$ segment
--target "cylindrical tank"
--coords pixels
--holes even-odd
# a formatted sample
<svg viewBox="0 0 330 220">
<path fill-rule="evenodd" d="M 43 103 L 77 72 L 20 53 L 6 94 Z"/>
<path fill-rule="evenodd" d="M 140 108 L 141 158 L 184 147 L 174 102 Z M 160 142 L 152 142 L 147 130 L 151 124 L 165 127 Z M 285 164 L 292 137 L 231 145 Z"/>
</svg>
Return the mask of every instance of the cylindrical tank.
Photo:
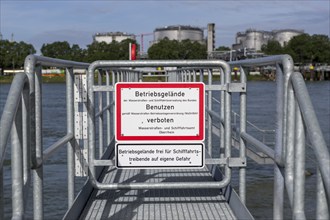
<svg viewBox="0 0 330 220">
<path fill-rule="evenodd" d="M 98 42 L 102 42 L 111 43 L 113 41 L 121 42 L 122 41 L 127 39 L 131 39 L 135 40 L 135 35 L 131 34 L 129 34 L 121 32 L 109 32 L 107 33 L 98 33 L 94 35 L 94 41 Z"/>
<path fill-rule="evenodd" d="M 243 44 L 243 43 L 246 39 L 246 34 L 241 32 L 238 32 L 236 35 L 236 44 Z"/>
<path fill-rule="evenodd" d="M 255 49 L 256 51 L 260 51 L 262 46 L 264 43 L 264 33 L 262 31 L 252 30 L 247 30 L 246 35 L 246 39 L 244 43 L 243 41 L 243 47 L 245 47 L 251 49 Z"/>
<path fill-rule="evenodd" d="M 268 31 L 264 31 L 263 42 L 265 44 L 267 44 L 269 40 L 273 40 L 273 32 Z"/>
<path fill-rule="evenodd" d="M 201 28 L 189 26 L 183 26 L 179 25 L 177 26 L 168 26 L 161 28 L 156 28 L 154 31 L 154 41 L 157 42 L 167 37 L 170 40 L 176 40 L 180 41 L 188 39 L 192 41 L 196 41 L 202 43 L 204 38 L 203 35 L 203 31 Z"/>
<path fill-rule="evenodd" d="M 282 29 L 284 30 L 279 30 L 275 31 L 274 36 L 274 40 L 278 41 L 281 45 L 282 46 L 286 45 L 294 36 L 297 36 L 303 34 L 304 32 L 300 30 L 286 29 Z"/>
</svg>

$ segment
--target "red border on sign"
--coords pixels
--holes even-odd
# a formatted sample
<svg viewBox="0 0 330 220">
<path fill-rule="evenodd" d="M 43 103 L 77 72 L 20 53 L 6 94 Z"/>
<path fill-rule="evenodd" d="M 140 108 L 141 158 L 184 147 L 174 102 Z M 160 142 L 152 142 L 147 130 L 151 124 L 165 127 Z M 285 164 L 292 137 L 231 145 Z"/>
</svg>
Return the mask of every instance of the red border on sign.
<svg viewBox="0 0 330 220">
<path fill-rule="evenodd" d="M 204 84 L 198 82 L 196 83 L 117 83 L 115 91 L 116 91 L 116 140 L 119 141 L 182 141 L 203 141 L 204 139 L 204 96 Z M 122 136 L 121 115 L 121 89 L 124 88 L 183 88 L 195 88 L 199 89 L 199 131 L 198 135 L 184 136 L 172 136 L 168 135 L 150 136 Z"/>
</svg>

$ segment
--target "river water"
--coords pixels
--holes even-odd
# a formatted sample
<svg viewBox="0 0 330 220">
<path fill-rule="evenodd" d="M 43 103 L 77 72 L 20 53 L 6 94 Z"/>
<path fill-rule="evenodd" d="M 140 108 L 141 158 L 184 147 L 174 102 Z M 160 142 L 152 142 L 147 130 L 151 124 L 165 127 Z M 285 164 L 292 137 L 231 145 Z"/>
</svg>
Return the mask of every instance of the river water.
<svg viewBox="0 0 330 220">
<path fill-rule="evenodd" d="M 44 178 L 45 194 L 44 198 L 45 212 L 45 219 L 60 219 L 64 214 L 67 207 L 67 185 L 66 149 L 64 148 L 56 152 L 55 156 L 48 160 L 44 168 L 45 173 Z M 273 172 L 273 165 L 258 165 L 249 159 L 247 170 L 247 205 L 255 219 L 272 219 Z M 66 134 L 65 86 L 65 84 L 43 84 L 43 131 L 44 149 Z M 247 91 L 247 119 L 261 128 L 266 129 L 275 129 L 275 102 L 276 86 L 275 82 L 269 81 L 257 81 L 255 82 L 248 82 Z M 330 81 L 322 82 L 307 82 L 307 87 L 311 97 L 324 137 L 329 149 L 330 137 Z M 311 175 L 306 178 L 306 209 L 308 218 L 313 218 L 315 210 L 315 194 L 313 194 L 315 185 L 315 175 Z M 11 191 L 10 168 L 10 156 L 6 157 L 4 173 L 5 171 L 5 203 L 10 204 Z M 0 114 L 2 114 L 3 108 L 9 89 L 9 85 L 5 84 L 0 84 Z M 306 167 L 310 172 L 315 173 L 314 157 L 309 150 L 307 153 L 307 163 Z M 234 111 L 238 109 L 238 95 L 234 95 L 233 99 Z M 11 211 L 8 204 L 5 209 L 6 219 L 11 215 Z M 290 218 L 289 209 L 285 208 L 286 217 Z M 237 184 L 237 178 L 233 178 L 233 182 L 234 188 Z M 6 150 L 8 156 L 10 150 Z M 288 202 L 284 206 L 289 207 Z M 29 212 L 30 217 L 33 214 Z M 27 208 L 31 207 L 30 203 Z"/>
</svg>

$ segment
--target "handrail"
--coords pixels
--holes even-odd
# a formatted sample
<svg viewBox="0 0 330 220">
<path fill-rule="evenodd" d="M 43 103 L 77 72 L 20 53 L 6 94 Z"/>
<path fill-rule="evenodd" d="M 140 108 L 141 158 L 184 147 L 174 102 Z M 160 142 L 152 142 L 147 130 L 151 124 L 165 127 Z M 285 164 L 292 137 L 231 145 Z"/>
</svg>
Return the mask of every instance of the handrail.
<svg viewBox="0 0 330 220">
<path fill-rule="evenodd" d="M 228 63 L 232 67 L 238 66 L 241 71 L 241 76 L 245 74 L 246 68 L 267 65 L 276 65 L 276 71 L 277 94 L 276 109 L 277 116 L 276 129 L 276 138 L 274 150 L 265 145 L 244 131 L 240 131 L 240 138 L 256 147 L 270 157 L 275 161 L 274 178 L 274 208 L 273 217 L 276 219 L 283 219 L 284 190 L 284 186 L 286 187 L 289 201 L 292 208 L 292 214 L 295 219 L 305 219 L 304 205 L 305 157 L 305 143 L 304 124 L 317 157 L 319 173 L 317 183 L 318 187 L 317 200 L 317 219 L 329 218 L 329 206 L 330 198 L 329 194 L 330 188 L 330 181 L 329 152 L 327 148 L 312 105 L 303 79 L 300 73 L 293 73 L 293 64 L 292 59 L 288 54 L 268 57 L 248 60 L 242 60 Z"/>
<path fill-rule="evenodd" d="M 73 202 L 74 196 L 74 156 L 73 144 L 74 122 L 74 114 L 73 107 L 74 103 L 73 94 L 73 82 L 74 74 L 73 69 L 87 69 L 89 64 L 85 63 L 57 59 L 34 55 L 30 55 L 25 58 L 24 74 L 16 74 L 11 86 L 3 113 L 0 123 L 0 169 L 1 167 L 0 184 L 1 195 L 0 198 L 0 219 L 4 218 L 3 193 L 3 177 L 2 173 L 5 154 L 10 132 L 12 143 L 12 177 L 14 184 L 12 186 L 13 195 L 12 206 L 13 219 L 20 219 L 24 218 L 30 181 L 31 171 L 33 175 L 33 192 L 34 207 L 33 205 L 34 218 L 39 219 L 43 219 L 43 167 L 44 161 L 54 154 L 54 152 L 66 144 L 68 144 L 68 200 L 69 205 Z M 67 93 L 66 97 L 67 105 L 67 132 L 65 136 L 57 141 L 47 149 L 43 150 L 42 131 L 42 97 L 41 67 L 57 67 L 66 69 L 66 85 Z"/>
<path fill-rule="evenodd" d="M 0 122 L 0 173 L 0 219 L 4 219 L 4 214 L 3 179 L 3 165 L 9 136 L 12 131 L 12 135 L 17 135 L 18 138 L 21 138 L 18 130 L 22 131 L 22 129 L 11 125 L 15 124 L 15 121 L 22 118 L 22 109 L 21 111 L 22 105 L 20 105 L 22 101 L 22 94 L 25 87 L 28 84 L 27 79 L 27 75 L 24 73 L 17 73 L 14 78 L 11 86 L 8 95 L 11 99 L 7 99 Z M 20 177 L 20 173 L 13 171 L 12 178 L 17 180 L 15 188 L 12 189 L 16 191 L 13 196 L 16 201 L 13 201 L 13 219 L 20 219 L 23 214 L 23 209 L 21 200 L 26 196 L 26 192 L 22 192 L 23 188 L 23 181 Z M 12 145 L 12 149 L 18 149 L 18 152 L 22 152 L 21 146 L 17 146 L 17 140 Z M 26 173 L 24 173 L 26 184 L 29 180 Z M 13 162 L 15 162 L 17 157 L 13 157 Z M 24 188 L 28 190 L 29 186 Z"/>
<path fill-rule="evenodd" d="M 330 157 L 329 152 L 317 119 L 311 100 L 304 81 L 302 75 L 296 72 L 291 75 L 291 81 L 299 107 L 303 118 L 303 122 L 305 122 L 305 126 L 314 150 L 316 155 L 317 163 L 318 161 L 318 166 L 321 172 L 322 180 L 323 180 L 327 196 L 328 204 L 330 203 L 330 167 L 329 165 L 330 161 Z"/>
<path fill-rule="evenodd" d="M 89 64 L 89 63 L 78 62 L 60 59 L 53 58 L 42 56 L 34 55 L 30 55 L 26 57 L 25 62 L 25 68 L 32 68 L 37 65 L 44 66 L 54 67 L 61 68 L 72 68 L 83 69 L 88 68 Z"/>
<path fill-rule="evenodd" d="M 11 125 L 13 124 L 17 111 L 19 104 L 21 101 L 21 94 L 25 85 L 27 82 L 27 75 L 23 73 L 19 73 L 21 74 L 16 74 L 12 82 L 8 96 L 11 99 L 7 99 L 0 122 L 0 166 L 2 169 L 4 160 L 6 148 L 9 137 L 9 136 L 11 129 Z"/>
</svg>

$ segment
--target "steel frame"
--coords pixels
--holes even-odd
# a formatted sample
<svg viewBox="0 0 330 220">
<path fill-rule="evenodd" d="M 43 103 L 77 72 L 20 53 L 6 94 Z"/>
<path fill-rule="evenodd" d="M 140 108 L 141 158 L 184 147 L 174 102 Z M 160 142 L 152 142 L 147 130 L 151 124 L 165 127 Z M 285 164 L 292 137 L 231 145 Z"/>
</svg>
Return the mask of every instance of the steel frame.
<svg viewBox="0 0 330 220">
<path fill-rule="evenodd" d="M 317 160 L 317 208 L 316 219 L 329 219 L 330 183 L 329 152 L 326 145 L 305 85 L 300 73 L 293 73 L 293 62 L 291 57 L 287 55 L 274 56 L 250 60 L 245 60 L 227 63 L 222 61 L 202 60 L 190 61 L 97 61 L 91 64 L 68 61 L 32 55 L 25 59 L 24 73 L 17 74 L 10 90 L 10 98 L 6 103 L 0 123 L 0 165 L 1 169 L 0 178 L 0 218 L 4 218 L 3 177 L 3 165 L 8 139 L 11 132 L 12 156 L 12 201 L 13 219 L 24 219 L 29 187 L 33 181 L 34 219 L 43 219 L 43 165 L 45 160 L 50 157 L 60 148 L 67 144 L 68 164 L 68 203 L 70 208 L 75 198 L 74 151 L 75 134 L 74 127 L 74 100 L 73 93 L 75 69 L 88 69 L 88 118 L 89 130 L 88 134 L 89 158 L 89 181 L 95 188 L 104 189 L 206 188 L 222 188 L 228 185 L 231 179 L 231 167 L 239 167 L 239 191 L 240 199 L 245 203 L 246 173 L 246 150 L 247 144 L 252 144 L 274 160 L 274 219 L 283 219 L 284 189 L 286 188 L 294 219 L 305 219 L 304 205 L 305 133 L 310 137 Z M 211 156 L 213 145 L 211 141 L 215 122 L 219 120 L 220 158 L 207 158 L 207 164 L 215 164 L 224 169 L 224 179 L 215 182 L 167 183 L 150 184 L 144 183 L 106 184 L 97 182 L 98 173 L 95 169 L 104 166 L 112 166 L 114 162 L 101 158 L 105 151 L 108 156 L 110 146 L 113 146 L 114 134 L 111 124 L 114 120 L 113 110 L 115 101 L 114 86 L 116 82 L 125 81 L 141 81 L 144 76 L 142 72 L 132 68 L 165 66 L 180 67 L 180 69 L 161 71 L 167 81 L 175 81 L 188 82 L 206 77 L 207 103 L 206 107 L 208 132 L 207 137 L 207 147 Z M 277 113 L 275 150 L 272 149 L 246 132 L 246 91 L 248 67 L 271 65 L 276 66 L 277 100 Z M 41 70 L 43 66 L 66 68 L 67 134 L 43 151 L 43 142 L 41 100 L 42 89 Z M 231 92 L 240 92 L 240 121 L 238 131 L 240 150 L 239 158 L 231 158 L 231 140 L 232 136 L 231 117 Z M 220 91 L 220 113 L 212 110 L 212 91 Z M 240 67 L 240 83 L 231 83 L 231 68 L 236 66 Z M 220 74 L 220 85 L 212 85 L 212 69 L 216 69 Z M 96 123 L 99 131 L 98 143 L 100 147 L 98 154 L 100 159 L 96 159 L 95 155 Z M 103 103 L 103 96 L 98 97 L 98 107 L 95 103 L 95 93 L 106 92 L 106 103 Z M 98 84 L 94 83 L 94 74 L 97 70 Z M 105 86 L 103 82 L 103 73 L 106 78 Z"/>
</svg>

